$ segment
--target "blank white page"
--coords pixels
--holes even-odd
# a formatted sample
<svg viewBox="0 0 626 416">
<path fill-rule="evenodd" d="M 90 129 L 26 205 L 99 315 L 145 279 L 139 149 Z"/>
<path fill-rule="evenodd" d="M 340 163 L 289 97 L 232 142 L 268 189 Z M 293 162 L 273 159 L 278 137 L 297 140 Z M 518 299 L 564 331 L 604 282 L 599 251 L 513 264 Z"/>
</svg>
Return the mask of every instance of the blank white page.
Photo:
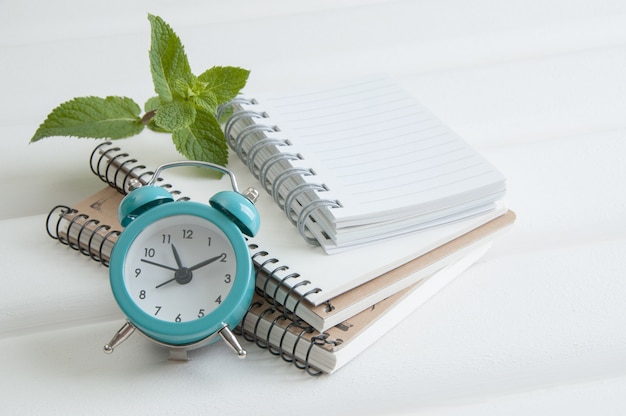
<svg viewBox="0 0 626 416">
<path fill-rule="evenodd" d="M 268 113 L 272 122 L 279 126 L 283 137 L 287 137 L 302 154 L 304 158 L 300 163 L 311 168 L 322 178 L 331 195 L 340 201 L 342 208 L 330 210 L 336 223 L 355 218 L 374 218 L 389 212 L 405 215 L 407 210 L 431 212 L 472 199 L 472 192 L 477 199 L 486 195 L 504 191 L 504 178 L 497 170 L 412 96 L 387 77 L 302 92 L 259 96 L 259 103 Z"/>
</svg>

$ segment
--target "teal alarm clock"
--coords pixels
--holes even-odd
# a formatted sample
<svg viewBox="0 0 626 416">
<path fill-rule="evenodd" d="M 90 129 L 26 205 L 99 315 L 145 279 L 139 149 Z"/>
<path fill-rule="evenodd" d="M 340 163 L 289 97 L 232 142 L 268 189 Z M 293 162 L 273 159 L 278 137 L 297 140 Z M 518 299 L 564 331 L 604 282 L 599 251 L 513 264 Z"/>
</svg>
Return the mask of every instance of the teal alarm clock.
<svg viewBox="0 0 626 416">
<path fill-rule="evenodd" d="M 207 344 L 222 337 L 242 358 L 246 353 L 231 330 L 240 323 L 250 305 L 255 285 L 254 271 L 244 235 L 255 236 L 260 226 L 259 215 L 254 205 L 258 193 L 252 187 L 244 193 L 239 193 L 234 175 L 223 167 L 206 162 L 183 161 L 165 164 L 156 169 L 148 183 L 143 186 L 137 181 L 130 185 L 134 187 L 121 202 L 118 212 L 120 223 L 124 228 L 114 246 L 110 260 L 110 284 L 115 300 L 127 318 L 124 325 L 103 349 L 108 353 L 137 330 L 153 341 L 168 348 L 172 359 L 187 360 L 187 351 Z M 233 190 L 219 192 L 211 197 L 208 204 L 190 201 L 175 201 L 167 190 L 156 185 L 160 173 L 165 169 L 181 166 L 198 166 L 216 170 L 229 176 Z"/>
</svg>

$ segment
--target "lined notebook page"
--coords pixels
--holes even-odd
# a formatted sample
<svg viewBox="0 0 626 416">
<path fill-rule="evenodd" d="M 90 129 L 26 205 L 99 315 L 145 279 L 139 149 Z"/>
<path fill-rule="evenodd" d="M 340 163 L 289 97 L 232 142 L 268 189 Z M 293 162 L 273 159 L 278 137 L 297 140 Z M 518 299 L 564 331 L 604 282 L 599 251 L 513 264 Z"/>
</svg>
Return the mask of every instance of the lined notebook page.
<svg viewBox="0 0 626 416">
<path fill-rule="evenodd" d="M 431 211 L 459 203 L 457 196 L 463 195 L 462 201 L 468 198 L 467 193 L 485 187 L 502 187 L 504 179 L 501 174 L 413 97 L 389 79 L 383 78 L 326 89 L 294 94 L 265 96 L 261 105 L 266 106 L 271 119 L 279 126 L 283 135 L 289 138 L 302 152 L 305 159 L 301 165 L 312 167 L 316 173 L 326 180 L 326 185 L 344 208 L 331 210 L 337 223 L 350 218 L 366 218 L 392 212 L 404 215 L 402 211 L 420 209 Z M 477 194 L 493 193 L 493 189 Z"/>
</svg>

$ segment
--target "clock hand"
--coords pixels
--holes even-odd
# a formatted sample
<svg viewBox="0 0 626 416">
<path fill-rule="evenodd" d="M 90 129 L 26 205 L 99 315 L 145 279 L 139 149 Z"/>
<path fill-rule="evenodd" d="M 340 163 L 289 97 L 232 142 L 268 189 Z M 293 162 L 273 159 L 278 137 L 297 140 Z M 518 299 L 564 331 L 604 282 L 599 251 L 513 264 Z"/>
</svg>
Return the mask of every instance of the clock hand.
<svg viewBox="0 0 626 416">
<path fill-rule="evenodd" d="M 174 268 L 166 265 L 161 264 L 144 259 L 140 259 L 140 261 L 153 265 L 164 268 L 169 270 L 176 271 L 178 270 L 178 268 Z"/>
<path fill-rule="evenodd" d="M 158 288 L 162 286 L 175 280 L 176 280 L 178 272 L 185 268 L 179 267 L 181 268 L 175 268 L 150 261 L 149 260 L 141 259 L 141 261 L 161 267 L 174 271 L 175 273 L 173 278 L 166 281 L 156 286 L 155 288 Z M 180 261 L 178 257 L 177 253 L 175 249 L 172 245 L 175 256 L 177 263 Z"/>
<path fill-rule="evenodd" d="M 173 278 L 168 280 L 156 286 L 155 288 L 160 288 L 160 287 L 165 285 L 171 282 L 176 280 L 176 277 Z"/>
<path fill-rule="evenodd" d="M 218 260 L 226 257 L 227 256 L 223 253 L 219 255 L 206 260 L 199 263 L 189 268 L 190 271 L 196 270 Z"/>
<path fill-rule="evenodd" d="M 183 267 L 182 264 L 181 260 L 177 251 L 174 245 L 175 244 L 171 244 L 172 249 L 175 260 L 178 267 L 181 268 Z"/>
<path fill-rule="evenodd" d="M 189 268 L 183 267 L 176 269 L 165 266 L 160 266 L 167 268 L 176 272 L 174 277 L 156 286 L 155 288 L 159 288 L 171 282 L 176 281 L 181 284 L 185 284 L 190 282 L 193 276 L 192 271 L 198 269 L 225 257 L 224 253 L 206 260 L 199 263 Z M 157 265 L 159 264 L 153 263 Z"/>
</svg>

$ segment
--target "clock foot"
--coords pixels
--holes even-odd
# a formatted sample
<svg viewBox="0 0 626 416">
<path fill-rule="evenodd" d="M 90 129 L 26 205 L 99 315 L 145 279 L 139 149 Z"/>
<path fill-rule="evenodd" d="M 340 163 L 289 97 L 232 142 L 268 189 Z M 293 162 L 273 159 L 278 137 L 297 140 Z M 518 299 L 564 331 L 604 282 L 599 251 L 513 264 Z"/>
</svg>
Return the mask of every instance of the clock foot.
<svg viewBox="0 0 626 416">
<path fill-rule="evenodd" d="M 104 346 L 104 353 L 111 354 L 116 347 L 123 342 L 134 332 L 135 328 L 133 325 L 128 322 L 127 321 L 113 337 L 109 343 Z"/>
<path fill-rule="evenodd" d="M 168 359 L 172 361 L 189 361 L 190 359 L 189 357 L 186 349 L 178 348 L 170 348 L 169 351 L 169 357 Z"/>
<path fill-rule="evenodd" d="M 236 337 L 230 329 L 226 326 L 220 330 L 219 334 L 224 341 L 237 353 L 238 357 L 242 359 L 246 357 L 246 352 L 240 344 Z"/>
</svg>

